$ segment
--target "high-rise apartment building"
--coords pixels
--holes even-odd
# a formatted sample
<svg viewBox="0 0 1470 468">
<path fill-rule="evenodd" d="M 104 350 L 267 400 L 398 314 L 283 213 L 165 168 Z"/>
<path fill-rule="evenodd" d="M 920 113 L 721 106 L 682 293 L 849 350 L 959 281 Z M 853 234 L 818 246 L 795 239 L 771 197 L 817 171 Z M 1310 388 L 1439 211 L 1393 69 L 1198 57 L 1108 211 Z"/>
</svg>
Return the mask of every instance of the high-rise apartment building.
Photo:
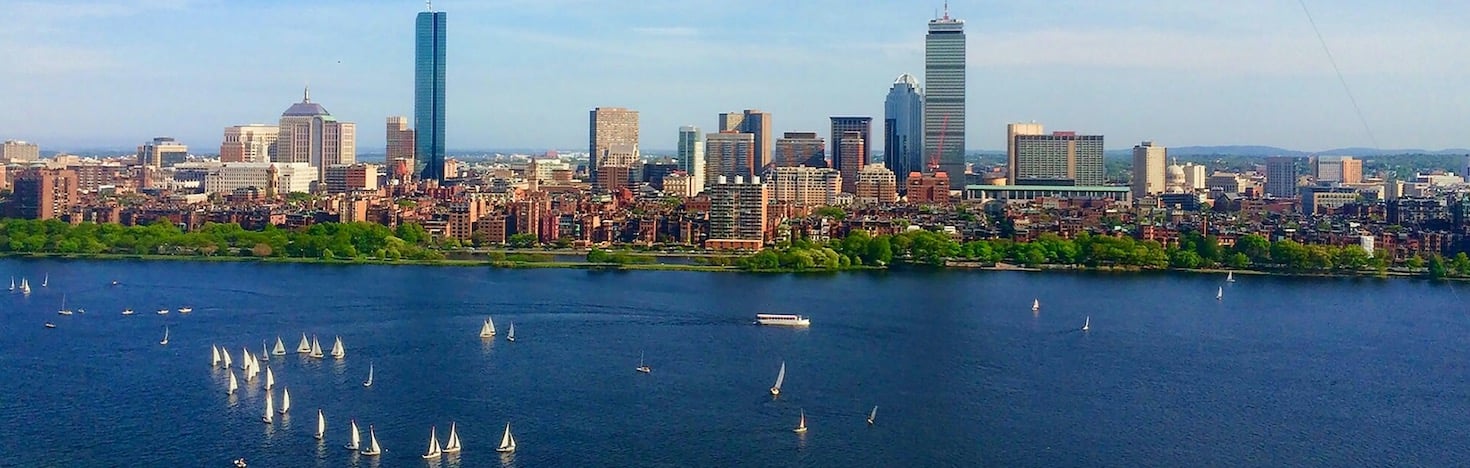
<svg viewBox="0 0 1470 468">
<path fill-rule="evenodd" d="M 1316 156 L 1314 166 L 1314 175 L 1317 181 L 1323 183 L 1360 183 L 1362 179 L 1362 160 L 1347 156 Z"/>
<path fill-rule="evenodd" d="M 219 155 L 221 162 L 270 162 L 275 151 L 279 133 L 279 128 L 273 125 L 261 124 L 250 124 L 225 127 Z"/>
<path fill-rule="evenodd" d="M 836 147 L 842 155 L 839 160 L 838 169 L 842 178 L 842 192 L 847 193 L 855 193 L 859 171 L 868 164 L 865 135 L 857 131 L 846 131 L 841 134 Z"/>
<path fill-rule="evenodd" d="M 706 161 L 705 143 L 698 127 L 690 125 L 681 127 L 679 131 L 677 152 L 676 156 L 679 167 L 688 176 L 689 186 L 687 190 L 692 191 L 692 196 L 703 192 L 705 179 Z"/>
<path fill-rule="evenodd" d="M 1006 138 L 1007 146 L 1007 176 L 1009 183 L 1014 184 L 1017 177 L 1016 172 L 1017 163 L 1016 158 L 1016 137 L 1024 135 L 1044 135 L 1043 125 L 1035 122 L 1029 123 L 1012 123 L 1007 125 L 1007 134 Z"/>
<path fill-rule="evenodd" d="M 292 105 L 282 115 L 279 122 L 279 132 L 275 162 L 288 163 L 306 163 L 317 170 L 316 180 L 324 180 L 326 166 L 355 163 L 355 123 L 340 122 L 318 103 L 311 102 L 308 89 L 303 95 L 303 101 Z"/>
<path fill-rule="evenodd" d="M 447 16 L 446 12 L 427 11 L 417 14 L 415 35 L 414 144 L 416 148 L 414 162 L 424 165 L 420 173 L 423 179 L 443 181 L 445 177 L 445 108 Z"/>
<path fill-rule="evenodd" d="M 870 164 L 860 169 L 855 186 L 855 199 L 862 203 L 877 203 L 884 204 L 897 202 L 897 180 L 895 172 L 885 167 L 881 164 Z"/>
<path fill-rule="evenodd" d="M 776 141 L 774 166 L 781 167 L 807 166 L 814 167 L 827 167 L 825 141 L 814 132 L 785 132 L 782 138 Z"/>
<path fill-rule="evenodd" d="M 637 111 L 619 107 L 599 107 L 589 111 L 589 177 L 595 182 L 599 176 L 598 168 L 604 165 L 603 161 L 612 145 L 621 144 L 635 147 L 639 146 L 639 115 Z"/>
<path fill-rule="evenodd" d="M 834 203 L 841 189 L 841 177 L 836 169 L 803 166 L 777 166 L 770 169 L 765 180 L 769 188 L 772 201 L 802 207 L 813 207 L 830 205 Z"/>
<path fill-rule="evenodd" d="M 26 219 L 53 219 L 66 214 L 70 207 L 80 202 L 78 178 L 75 171 L 68 169 L 31 169 L 19 173 L 15 178 L 12 198 L 9 203 L 8 216 Z"/>
<path fill-rule="evenodd" d="M 960 189 L 965 184 L 966 64 L 966 40 L 963 21 L 949 17 L 947 4 L 943 16 L 929 21 L 925 44 L 925 100 L 923 109 L 924 153 L 928 158 L 938 153 L 940 169 L 948 174 L 952 189 Z"/>
<path fill-rule="evenodd" d="M 1019 135 L 1015 137 L 1016 152 L 1015 185 L 1090 186 L 1104 185 L 1105 175 L 1103 165 L 1103 135 L 1078 135 L 1074 132 L 1055 132 L 1050 135 Z"/>
<path fill-rule="evenodd" d="M 1134 199 L 1140 199 L 1147 196 L 1166 192 L 1166 171 L 1167 151 L 1165 147 L 1156 145 L 1151 141 L 1144 141 L 1133 148 L 1132 159 L 1132 180 L 1131 185 Z"/>
<path fill-rule="evenodd" d="M 1277 156 L 1266 158 L 1266 176 L 1265 191 L 1267 196 L 1278 198 L 1295 198 L 1298 194 L 1297 187 L 1298 165 L 1298 158 L 1294 157 Z"/>
<path fill-rule="evenodd" d="M 29 162 L 38 160 L 40 156 L 39 146 L 34 143 L 29 143 L 25 141 L 13 140 L 7 140 L 2 144 L 0 144 L 0 164 L 17 163 Z"/>
<path fill-rule="evenodd" d="M 831 129 L 830 138 L 833 143 L 830 165 L 842 172 L 844 167 L 851 167 L 852 179 L 845 171 L 843 174 L 845 179 L 844 184 L 850 184 L 855 179 L 856 171 L 872 159 L 870 153 L 871 117 L 853 116 L 855 117 L 830 117 Z M 859 154 L 846 153 L 840 141 L 847 132 L 858 132 L 863 144 L 859 150 Z M 845 187 L 844 191 L 851 194 L 850 187 Z"/>
<path fill-rule="evenodd" d="M 708 186 L 708 192 L 710 199 L 709 226 L 709 240 L 738 240 L 764 242 L 768 197 L 767 188 L 761 181 L 759 177 L 749 178 L 742 177 L 728 178 L 721 176 Z"/>
<path fill-rule="evenodd" d="M 750 174 L 760 174 L 766 166 L 771 163 L 771 136 L 773 131 L 771 114 L 756 109 L 747 109 L 738 113 L 732 112 L 719 114 L 717 132 L 734 131 L 753 135 L 755 155 L 752 156 Z"/>
<path fill-rule="evenodd" d="M 706 157 L 705 184 L 707 189 L 723 176 L 727 180 L 734 180 L 736 176 L 748 179 L 755 175 L 750 172 L 752 166 L 751 161 L 754 156 L 754 147 L 755 143 L 753 134 L 733 131 L 724 131 L 719 133 L 711 133 L 706 135 L 705 146 Z"/>
<path fill-rule="evenodd" d="M 398 180 L 410 179 L 413 173 L 403 172 L 404 168 L 410 170 L 415 167 L 416 137 L 416 131 L 408 127 L 408 118 L 401 116 L 387 117 L 385 129 L 386 143 L 385 162 L 389 170 L 388 178 Z"/>
<path fill-rule="evenodd" d="M 329 166 L 325 172 L 326 178 L 322 180 L 327 193 L 344 193 L 358 191 L 373 191 L 378 189 L 378 166 L 373 164 L 358 163 L 350 165 L 339 165 Z"/>
<path fill-rule="evenodd" d="M 137 147 L 136 156 L 140 165 L 156 168 L 173 165 L 187 161 L 188 147 L 171 137 L 157 137 Z"/>
<path fill-rule="evenodd" d="M 921 172 L 926 169 L 923 159 L 923 96 L 917 79 L 909 74 L 902 74 L 895 80 L 885 100 L 884 127 L 884 160 L 886 167 L 896 175 L 901 187 L 910 172 Z"/>
</svg>

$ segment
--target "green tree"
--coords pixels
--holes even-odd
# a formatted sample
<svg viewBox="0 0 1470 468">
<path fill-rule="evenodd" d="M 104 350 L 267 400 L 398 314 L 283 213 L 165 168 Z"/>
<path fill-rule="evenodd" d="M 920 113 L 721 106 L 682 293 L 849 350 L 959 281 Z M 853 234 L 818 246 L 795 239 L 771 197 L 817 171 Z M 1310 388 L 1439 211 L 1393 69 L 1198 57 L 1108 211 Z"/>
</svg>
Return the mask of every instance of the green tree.
<svg viewBox="0 0 1470 468">
<path fill-rule="evenodd" d="M 512 247 L 519 248 L 528 248 L 533 246 L 537 243 L 537 239 L 535 235 L 527 233 L 518 233 L 520 234 L 515 234 L 509 237 L 508 242 Z"/>
</svg>

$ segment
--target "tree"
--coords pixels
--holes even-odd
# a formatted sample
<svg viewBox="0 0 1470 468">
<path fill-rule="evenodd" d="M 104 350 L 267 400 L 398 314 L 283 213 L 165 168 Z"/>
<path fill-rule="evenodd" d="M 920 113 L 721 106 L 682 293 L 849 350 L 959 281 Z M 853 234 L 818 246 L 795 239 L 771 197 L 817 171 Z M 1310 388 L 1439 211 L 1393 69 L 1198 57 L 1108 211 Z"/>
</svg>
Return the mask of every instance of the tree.
<svg viewBox="0 0 1470 468">
<path fill-rule="evenodd" d="M 610 256 L 605 250 L 594 248 L 587 253 L 586 261 L 590 263 L 606 263 L 610 261 Z"/>
<path fill-rule="evenodd" d="M 533 246 L 537 243 L 537 239 L 535 235 L 527 233 L 521 233 L 510 236 L 508 242 L 512 247 L 519 248 L 528 248 Z"/>
</svg>

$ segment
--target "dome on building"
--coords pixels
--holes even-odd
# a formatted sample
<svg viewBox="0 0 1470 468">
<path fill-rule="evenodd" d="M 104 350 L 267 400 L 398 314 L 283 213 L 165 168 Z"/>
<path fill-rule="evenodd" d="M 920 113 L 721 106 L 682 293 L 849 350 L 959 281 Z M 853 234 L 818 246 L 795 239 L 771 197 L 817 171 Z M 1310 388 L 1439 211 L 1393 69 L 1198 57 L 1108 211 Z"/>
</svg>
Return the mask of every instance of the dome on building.
<svg viewBox="0 0 1470 468">
<path fill-rule="evenodd" d="M 907 73 L 903 73 L 895 80 L 894 84 L 907 84 L 915 89 L 919 89 L 919 81 L 912 75 Z"/>
<path fill-rule="evenodd" d="M 1167 166 L 1166 173 L 1165 188 L 1168 193 L 1185 193 L 1186 178 L 1183 166 L 1175 164 Z"/>
<path fill-rule="evenodd" d="M 309 96 L 309 86 L 304 90 L 303 97 L 303 101 L 292 105 L 282 114 L 282 117 L 301 117 L 330 116 L 330 114 L 324 107 L 319 104 L 311 102 Z"/>
</svg>

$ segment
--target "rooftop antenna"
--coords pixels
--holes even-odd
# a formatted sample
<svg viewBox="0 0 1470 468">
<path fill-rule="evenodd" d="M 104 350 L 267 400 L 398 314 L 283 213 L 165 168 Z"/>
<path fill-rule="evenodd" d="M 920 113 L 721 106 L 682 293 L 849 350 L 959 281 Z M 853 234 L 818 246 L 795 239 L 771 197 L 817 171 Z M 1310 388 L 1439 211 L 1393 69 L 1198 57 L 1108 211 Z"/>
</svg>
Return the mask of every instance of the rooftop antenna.
<svg viewBox="0 0 1470 468">
<path fill-rule="evenodd" d="M 944 14 L 943 19 L 947 20 L 950 19 L 949 16 L 948 4 L 947 0 L 944 3 Z"/>
<path fill-rule="evenodd" d="M 305 86 L 303 94 L 303 102 L 309 103 L 310 102 L 309 95 L 309 83 Z"/>
<path fill-rule="evenodd" d="M 426 7 L 427 11 L 432 12 L 434 11 L 432 7 L 432 0 L 426 0 Z"/>
</svg>

